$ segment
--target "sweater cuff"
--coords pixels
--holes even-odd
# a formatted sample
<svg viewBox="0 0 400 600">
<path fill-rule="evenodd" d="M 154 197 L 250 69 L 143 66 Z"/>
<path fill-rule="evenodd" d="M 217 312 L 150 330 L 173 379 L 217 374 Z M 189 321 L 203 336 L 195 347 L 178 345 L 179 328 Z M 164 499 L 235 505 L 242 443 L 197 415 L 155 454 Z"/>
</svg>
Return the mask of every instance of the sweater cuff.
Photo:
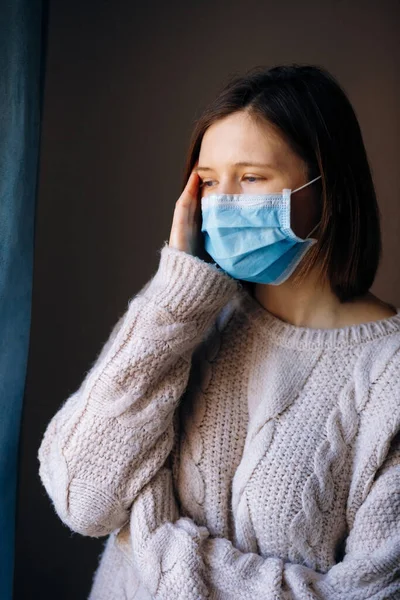
<svg viewBox="0 0 400 600">
<path fill-rule="evenodd" d="M 169 247 L 166 241 L 160 251 L 160 259 L 158 269 L 144 293 L 144 297 L 159 307 L 168 311 L 177 322 L 184 322 L 190 319 L 195 319 L 199 324 L 226 304 L 238 289 L 238 282 L 217 266 L 206 262 L 199 258 L 177 249 Z"/>
</svg>

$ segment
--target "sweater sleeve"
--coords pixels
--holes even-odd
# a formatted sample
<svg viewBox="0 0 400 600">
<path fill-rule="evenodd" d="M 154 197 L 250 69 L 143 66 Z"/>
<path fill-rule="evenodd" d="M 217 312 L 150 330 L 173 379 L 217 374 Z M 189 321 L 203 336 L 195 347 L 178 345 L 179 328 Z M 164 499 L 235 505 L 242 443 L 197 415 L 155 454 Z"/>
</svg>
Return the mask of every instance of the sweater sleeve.
<svg viewBox="0 0 400 600">
<path fill-rule="evenodd" d="M 178 600 L 201 600 L 208 597 L 217 600 L 343 600 L 383 600 L 400 597 L 400 438 L 398 434 L 393 440 L 388 455 L 376 476 L 369 493 L 355 515 L 353 526 L 347 537 L 343 559 L 324 574 L 300 564 L 295 564 L 273 556 L 264 558 L 257 554 L 240 552 L 228 539 L 210 536 L 208 530 L 187 517 L 179 517 L 171 495 L 170 475 L 164 471 L 161 478 L 151 482 L 135 502 L 132 508 L 131 532 L 133 541 L 134 559 L 146 585 L 156 600 L 165 600 L 172 597 Z"/>
<path fill-rule="evenodd" d="M 62 405 L 46 427 L 38 452 L 40 478 L 59 518 L 72 530 L 83 535 L 97 537 L 107 535 L 128 521 L 130 506 L 141 490 L 164 464 L 173 446 L 174 436 L 174 412 L 187 385 L 193 351 L 203 338 L 220 310 L 237 291 L 237 282 L 217 266 L 169 246 L 164 241 L 157 272 L 138 294 L 129 301 L 127 310 L 117 322 L 97 358 L 78 389 Z"/>
</svg>

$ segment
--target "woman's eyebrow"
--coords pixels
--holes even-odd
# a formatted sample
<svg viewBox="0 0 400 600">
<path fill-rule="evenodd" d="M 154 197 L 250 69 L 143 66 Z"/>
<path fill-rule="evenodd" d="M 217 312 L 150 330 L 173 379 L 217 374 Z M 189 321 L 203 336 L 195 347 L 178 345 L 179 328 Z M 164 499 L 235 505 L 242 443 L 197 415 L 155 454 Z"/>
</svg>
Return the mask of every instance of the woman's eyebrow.
<svg viewBox="0 0 400 600">
<path fill-rule="evenodd" d="M 265 168 L 269 168 L 273 169 L 275 168 L 273 165 L 269 164 L 252 161 L 251 162 L 243 161 L 238 161 L 240 162 L 233 163 L 232 166 L 253 166 Z M 194 170 L 194 172 L 203 171 L 212 171 L 213 169 L 209 167 L 205 166 L 197 166 Z"/>
</svg>

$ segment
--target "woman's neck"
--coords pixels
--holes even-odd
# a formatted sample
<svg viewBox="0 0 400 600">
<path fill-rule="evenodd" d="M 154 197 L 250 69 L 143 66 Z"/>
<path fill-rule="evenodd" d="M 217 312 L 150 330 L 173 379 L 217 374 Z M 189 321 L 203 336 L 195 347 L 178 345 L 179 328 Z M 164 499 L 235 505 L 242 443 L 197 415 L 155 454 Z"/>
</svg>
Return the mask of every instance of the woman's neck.
<svg viewBox="0 0 400 600">
<path fill-rule="evenodd" d="M 255 283 L 251 294 L 261 306 L 283 321 L 296 326 L 324 329 L 332 329 L 380 319 L 396 315 L 396 308 L 381 300 L 369 292 L 364 296 L 342 303 L 333 292 L 329 284 L 322 285 L 316 274 L 310 273 L 302 283 L 294 287 L 291 277 L 280 285 L 263 284 Z"/>
<path fill-rule="evenodd" d="M 262 284 L 256 283 L 253 289 L 253 296 L 259 304 L 275 316 L 286 322 L 296 326 L 316 328 L 337 328 L 342 315 L 343 305 L 330 289 L 319 286 L 310 277 L 295 288 L 289 279 L 280 285 Z"/>
</svg>

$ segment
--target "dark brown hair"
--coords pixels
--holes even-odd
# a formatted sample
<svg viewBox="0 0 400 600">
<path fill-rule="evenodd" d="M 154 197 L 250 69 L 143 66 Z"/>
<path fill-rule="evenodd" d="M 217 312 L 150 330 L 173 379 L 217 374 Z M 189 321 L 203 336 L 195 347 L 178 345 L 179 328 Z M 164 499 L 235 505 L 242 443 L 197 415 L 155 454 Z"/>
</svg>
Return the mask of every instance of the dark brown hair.
<svg viewBox="0 0 400 600">
<path fill-rule="evenodd" d="M 320 277 L 328 282 L 341 303 L 366 294 L 374 281 L 381 257 L 380 214 L 370 168 L 358 120 L 347 96 L 335 78 L 326 70 L 320 66 L 292 64 L 267 68 L 258 66 L 241 75 L 233 75 L 195 122 L 190 142 L 183 178 L 183 189 L 198 158 L 204 133 L 211 124 L 232 113 L 245 110 L 256 118 L 262 118 L 275 125 L 292 148 L 305 162 L 308 167 L 309 180 L 321 174 L 322 178 L 313 185 L 319 185 L 322 201 L 321 223 L 318 228 L 318 241 L 307 253 L 293 276 L 294 283 L 298 283 L 314 267 L 318 268 Z"/>
</svg>

